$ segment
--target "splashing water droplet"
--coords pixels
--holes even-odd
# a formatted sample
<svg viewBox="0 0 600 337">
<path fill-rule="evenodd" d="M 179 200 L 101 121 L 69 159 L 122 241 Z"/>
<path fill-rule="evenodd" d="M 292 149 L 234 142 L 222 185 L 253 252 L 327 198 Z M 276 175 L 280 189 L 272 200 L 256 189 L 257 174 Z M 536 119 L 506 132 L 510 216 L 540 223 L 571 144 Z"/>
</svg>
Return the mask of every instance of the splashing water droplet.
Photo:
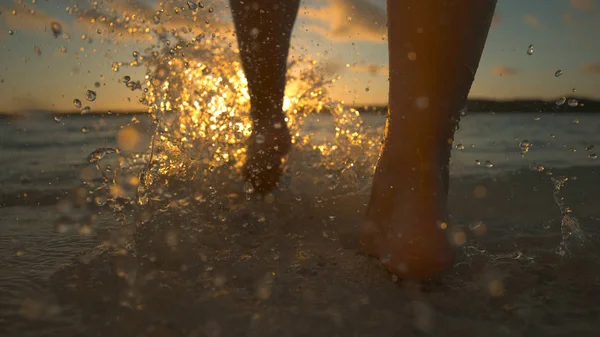
<svg viewBox="0 0 600 337">
<path fill-rule="evenodd" d="M 81 101 L 78 99 L 74 99 L 73 102 L 74 106 L 78 109 L 80 109 L 82 105 Z"/>
<path fill-rule="evenodd" d="M 60 123 L 62 121 L 62 117 L 57 115 L 54 115 L 53 118 L 56 123 Z"/>
<path fill-rule="evenodd" d="M 257 134 L 256 137 L 255 142 L 258 144 L 263 144 L 265 141 L 265 136 L 262 134 Z"/>
<path fill-rule="evenodd" d="M 198 7 L 202 9 L 206 6 L 201 2 L 198 2 Z"/>
<path fill-rule="evenodd" d="M 9 30 L 8 33 L 10 35 L 14 35 L 14 30 Z"/>
<path fill-rule="evenodd" d="M 485 167 L 490 168 L 494 167 L 493 163 L 491 161 L 487 160 L 485 162 Z"/>
<path fill-rule="evenodd" d="M 523 156 L 528 152 L 532 146 L 532 145 L 529 141 L 525 139 L 519 143 L 519 145 L 521 157 L 525 157 Z"/>
<path fill-rule="evenodd" d="M 90 112 L 91 110 L 92 109 L 88 106 L 84 107 L 81 111 L 81 114 L 86 114 Z"/>
<path fill-rule="evenodd" d="M 95 101 L 97 96 L 96 92 L 91 90 L 87 90 L 86 94 L 85 96 L 87 100 L 91 102 Z"/>
<path fill-rule="evenodd" d="M 555 103 L 557 106 L 561 106 L 567 101 L 566 97 L 561 97 L 555 101 Z"/>
<path fill-rule="evenodd" d="M 595 153 L 591 153 L 589 156 L 590 159 L 597 159 L 598 157 L 599 156 Z"/>
<path fill-rule="evenodd" d="M 563 71 L 559 69 L 559 70 L 556 71 L 554 75 L 556 77 L 560 77 L 563 73 Z"/>
<path fill-rule="evenodd" d="M 132 55 L 134 58 L 138 58 L 139 56 L 139 52 L 135 51 L 132 53 Z"/>
<path fill-rule="evenodd" d="M 459 143 L 460 144 L 458 144 L 454 147 L 458 150 L 463 151 L 465 149 L 464 145 Z"/>
<path fill-rule="evenodd" d="M 188 1 L 187 4 L 188 4 L 188 8 L 193 11 L 197 9 L 198 8 L 197 4 L 193 1 Z"/>
<path fill-rule="evenodd" d="M 81 132 L 84 133 L 89 133 L 90 129 L 89 131 L 89 128 L 84 126 L 84 127 L 81 128 Z"/>
<path fill-rule="evenodd" d="M 254 188 L 250 182 L 245 182 L 243 186 L 243 189 L 245 193 L 250 194 L 254 192 Z"/>
<path fill-rule="evenodd" d="M 52 22 L 51 25 L 51 29 L 54 37 L 57 38 L 62 34 L 62 27 L 60 23 L 56 22 Z"/>
<path fill-rule="evenodd" d="M 534 51 L 534 45 L 533 44 L 529 45 L 529 46 L 527 50 L 527 54 L 529 55 L 533 55 Z"/>
<path fill-rule="evenodd" d="M 588 152 L 590 152 L 594 150 L 595 146 L 593 144 L 588 146 L 587 146 L 585 150 Z"/>
<path fill-rule="evenodd" d="M 480 160 L 475 160 L 474 163 L 475 165 L 480 166 L 481 164 Z"/>
<path fill-rule="evenodd" d="M 161 81 L 164 81 L 169 75 L 169 69 L 165 66 L 161 66 L 158 66 L 155 73 L 155 78 Z"/>
<path fill-rule="evenodd" d="M 211 7 L 209 7 L 208 10 L 209 13 L 213 13 L 214 11 L 215 10 Z"/>
<path fill-rule="evenodd" d="M 130 76 L 127 75 L 122 78 L 123 83 L 127 83 L 130 82 L 131 79 Z"/>
<path fill-rule="evenodd" d="M 118 62 L 114 62 L 112 65 L 111 70 L 112 68 L 113 72 L 118 72 L 120 68 L 120 66 Z"/>
<path fill-rule="evenodd" d="M 105 156 L 110 154 L 119 153 L 119 150 L 114 148 L 98 148 L 92 152 L 88 155 L 87 159 L 89 163 L 94 163 L 99 161 Z"/>
<path fill-rule="evenodd" d="M 369 92 L 370 90 L 369 86 L 368 88 L 367 86 L 365 89 L 366 92 Z"/>
<path fill-rule="evenodd" d="M 579 104 L 578 100 L 573 98 L 569 99 L 567 103 L 569 105 L 567 106 L 573 107 L 577 107 Z"/>
<path fill-rule="evenodd" d="M 572 91 L 572 93 L 575 93 L 576 92 L 576 88 L 573 88 Z"/>
</svg>

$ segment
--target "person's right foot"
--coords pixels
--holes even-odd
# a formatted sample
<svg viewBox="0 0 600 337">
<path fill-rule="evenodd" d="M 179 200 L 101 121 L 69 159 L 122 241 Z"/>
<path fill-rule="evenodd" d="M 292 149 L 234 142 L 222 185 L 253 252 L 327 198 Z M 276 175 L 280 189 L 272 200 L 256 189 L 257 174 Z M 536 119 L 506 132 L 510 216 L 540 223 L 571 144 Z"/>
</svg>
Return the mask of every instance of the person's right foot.
<svg viewBox="0 0 600 337">
<path fill-rule="evenodd" d="M 378 164 L 375 175 L 364 227 L 360 236 L 360 248 L 364 253 L 378 258 L 390 272 L 404 279 L 430 279 L 438 276 L 453 266 L 455 255 L 454 246 L 449 242 L 450 235 L 447 223 L 446 202 L 447 197 L 443 183 L 443 171 L 441 166 L 403 163 L 387 160 L 383 155 Z"/>
</svg>

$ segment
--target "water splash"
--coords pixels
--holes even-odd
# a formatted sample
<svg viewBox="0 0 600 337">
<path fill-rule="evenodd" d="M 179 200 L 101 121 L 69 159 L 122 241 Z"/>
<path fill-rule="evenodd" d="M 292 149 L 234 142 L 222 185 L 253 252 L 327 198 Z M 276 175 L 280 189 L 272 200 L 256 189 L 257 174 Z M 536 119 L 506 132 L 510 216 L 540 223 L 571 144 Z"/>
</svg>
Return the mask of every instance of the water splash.
<svg viewBox="0 0 600 337">
<path fill-rule="evenodd" d="M 143 68 L 146 76 L 135 79 L 132 73 L 122 76 L 122 83 L 130 90 L 140 90 L 140 103 L 145 107 L 152 121 L 152 138 L 147 151 L 138 153 L 113 149 L 98 149 L 90 155 L 90 164 L 100 179 L 87 179 L 86 185 L 90 195 L 88 201 L 95 205 L 110 205 L 122 220 L 127 213 L 124 208 L 137 209 L 139 213 L 172 211 L 176 213 L 189 213 L 199 204 L 206 204 L 208 210 L 215 209 L 227 195 L 226 191 L 239 182 L 239 192 L 249 192 L 242 186 L 242 167 L 246 159 L 246 146 L 252 131 L 252 122 L 249 115 L 250 106 L 247 84 L 231 35 L 233 27 L 227 28 L 220 21 L 220 12 L 212 7 L 205 11 L 203 3 L 189 9 L 174 1 L 163 1 L 157 11 L 143 7 L 133 15 L 119 11 L 119 3 L 106 3 L 93 9 L 80 6 L 73 12 L 79 17 L 88 20 L 104 32 L 110 27 L 115 35 L 133 34 L 141 40 L 151 39 L 155 43 L 131 54 L 135 60 L 116 60 L 111 67 L 113 71 L 120 72 L 130 68 Z M 322 187 L 340 194 L 363 193 L 374 168 L 380 144 L 364 127 L 359 112 L 329 98 L 327 86 L 340 78 L 335 76 L 327 77 L 319 62 L 306 58 L 296 58 L 289 64 L 283 109 L 294 147 L 293 152 L 310 157 L 310 165 L 324 170 L 329 184 Z M 335 126 L 333 139 L 324 140 L 314 139 L 310 132 L 302 129 L 307 116 L 325 112 L 333 117 Z M 288 176 L 303 170 L 301 162 L 286 161 Z M 210 26 L 197 24 L 210 18 Z M 284 176 L 281 188 L 286 189 Z"/>
</svg>

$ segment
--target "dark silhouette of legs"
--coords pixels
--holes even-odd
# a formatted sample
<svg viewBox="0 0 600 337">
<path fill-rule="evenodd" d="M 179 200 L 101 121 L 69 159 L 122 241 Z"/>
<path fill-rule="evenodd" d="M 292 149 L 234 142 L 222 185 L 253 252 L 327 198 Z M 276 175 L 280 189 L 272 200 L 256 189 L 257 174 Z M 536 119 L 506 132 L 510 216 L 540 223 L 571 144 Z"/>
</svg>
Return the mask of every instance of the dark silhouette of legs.
<svg viewBox="0 0 600 337">
<path fill-rule="evenodd" d="M 455 255 L 447 220 L 446 202 L 449 184 L 449 164 L 452 139 L 480 60 L 497 0 L 388 0 L 389 63 L 390 69 L 389 109 L 384 142 L 374 178 L 371 197 L 361 238 L 362 251 L 379 258 L 391 272 L 401 277 L 423 279 L 437 276 L 453 265 Z M 246 2 L 230 0 L 243 64 L 248 80 L 255 128 L 249 150 L 249 158 L 246 168 L 246 176 L 260 192 L 268 191 L 275 187 L 281 171 L 280 167 L 281 159 L 289 149 L 289 135 L 281 108 L 285 84 L 286 61 L 292 29 L 300 1 L 255 0 Z"/>
<path fill-rule="evenodd" d="M 257 192 L 264 193 L 274 190 L 280 177 L 282 158 L 289 152 L 291 139 L 282 109 L 285 86 L 287 60 L 292 30 L 298 12 L 300 0 L 255 0 L 249 1 L 231 0 L 230 2 L 240 53 L 242 65 L 247 79 L 251 103 L 251 116 L 253 120 L 253 132 L 249 146 L 247 160 L 244 171 L 245 178 L 252 184 Z"/>
</svg>

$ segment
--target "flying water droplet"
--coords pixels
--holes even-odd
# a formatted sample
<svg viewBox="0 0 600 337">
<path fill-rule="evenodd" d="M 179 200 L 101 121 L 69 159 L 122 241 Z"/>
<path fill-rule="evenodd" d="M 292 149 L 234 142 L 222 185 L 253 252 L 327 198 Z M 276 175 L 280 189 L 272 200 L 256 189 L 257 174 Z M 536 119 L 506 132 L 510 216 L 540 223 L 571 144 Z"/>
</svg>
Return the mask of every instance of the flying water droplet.
<svg viewBox="0 0 600 337">
<path fill-rule="evenodd" d="M 490 168 L 494 167 L 493 163 L 491 161 L 487 160 L 485 162 L 485 167 Z"/>
<path fill-rule="evenodd" d="M 62 121 L 62 117 L 57 115 L 54 115 L 53 118 L 56 123 L 60 123 Z"/>
<path fill-rule="evenodd" d="M 244 182 L 243 188 L 244 192 L 248 194 L 252 194 L 254 192 L 254 188 L 250 182 L 246 182 L 245 184 Z"/>
<path fill-rule="evenodd" d="M 524 156 L 530 149 L 532 145 L 529 141 L 525 139 L 519 143 L 519 145 L 521 157 L 525 157 Z"/>
<path fill-rule="evenodd" d="M 201 2 L 198 2 L 198 7 L 202 9 L 206 6 Z"/>
<path fill-rule="evenodd" d="M 114 62 L 113 64 L 112 62 L 111 70 L 112 68 L 113 72 L 118 72 L 120 68 L 120 66 L 118 62 Z"/>
<path fill-rule="evenodd" d="M 590 145 L 588 146 L 587 146 L 585 150 L 589 152 L 593 151 L 595 147 L 594 145 Z"/>
<path fill-rule="evenodd" d="M 209 7 L 208 10 L 209 13 L 213 13 L 214 11 L 215 10 L 211 7 Z"/>
<path fill-rule="evenodd" d="M 257 134 L 256 137 L 255 142 L 258 144 L 263 144 L 265 141 L 265 136 L 262 134 Z"/>
<path fill-rule="evenodd" d="M 463 151 L 465 149 L 464 145 L 459 143 L 460 144 L 458 144 L 454 147 L 458 150 Z"/>
<path fill-rule="evenodd" d="M 78 109 L 80 109 L 82 105 L 81 101 L 78 99 L 74 99 L 73 102 L 74 106 Z"/>
<path fill-rule="evenodd" d="M 188 8 L 193 11 L 197 9 L 198 8 L 197 4 L 193 1 L 188 1 L 187 4 L 188 4 Z"/>
<path fill-rule="evenodd" d="M 127 83 L 130 82 L 131 79 L 130 76 L 127 75 L 122 78 L 123 83 Z"/>
<path fill-rule="evenodd" d="M 475 160 L 474 163 L 475 165 L 480 166 L 481 164 L 480 160 Z"/>
<path fill-rule="evenodd" d="M 62 27 L 60 23 L 56 22 L 52 22 L 51 25 L 52 32 L 54 37 L 57 38 L 62 34 Z"/>
<path fill-rule="evenodd" d="M 163 65 L 161 65 L 157 67 L 155 74 L 155 78 L 161 81 L 162 81 L 166 80 L 170 73 L 169 68 Z"/>
<path fill-rule="evenodd" d="M 534 45 L 532 44 L 530 44 L 527 50 L 527 54 L 529 55 L 533 55 L 534 51 Z"/>
<path fill-rule="evenodd" d="M 84 127 L 81 128 L 81 132 L 84 133 L 89 133 L 90 129 L 89 131 L 89 128 L 84 126 Z"/>
<path fill-rule="evenodd" d="M 113 148 L 98 148 L 92 152 L 88 155 L 87 159 L 89 163 L 94 163 L 99 161 L 104 157 L 107 155 L 120 152 L 118 151 L 120 150 Z"/>
<path fill-rule="evenodd" d="M 88 106 L 84 107 L 81 111 L 81 114 L 86 114 L 90 112 L 91 110 L 92 109 Z"/>
<path fill-rule="evenodd" d="M 599 156 L 595 153 L 591 153 L 589 156 L 590 159 L 597 159 L 598 157 Z"/>
<path fill-rule="evenodd" d="M 132 53 L 132 55 L 134 58 L 138 58 L 139 56 L 139 52 L 135 51 Z"/>
<path fill-rule="evenodd" d="M 567 103 L 569 105 L 567 106 L 573 107 L 577 107 L 579 104 L 578 100 L 573 98 L 569 99 Z"/>
<path fill-rule="evenodd" d="M 88 89 L 85 96 L 87 100 L 91 102 L 95 101 L 97 96 L 95 91 L 89 90 Z"/>
<path fill-rule="evenodd" d="M 563 73 L 563 71 L 559 69 L 559 70 L 556 71 L 554 75 L 556 77 L 560 77 Z"/>
<path fill-rule="evenodd" d="M 9 29 L 8 34 L 12 36 L 13 34 L 14 36 L 14 30 L 10 30 Z"/>
<path fill-rule="evenodd" d="M 561 106 L 567 101 L 566 97 L 561 97 L 555 101 L 555 103 L 557 106 Z"/>
<path fill-rule="evenodd" d="M 35 54 L 38 54 L 36 55 L 41 56 L 41 49 L 39 47 L 35 46 L 34 45 L 34 50 Z"/>
</svg>

